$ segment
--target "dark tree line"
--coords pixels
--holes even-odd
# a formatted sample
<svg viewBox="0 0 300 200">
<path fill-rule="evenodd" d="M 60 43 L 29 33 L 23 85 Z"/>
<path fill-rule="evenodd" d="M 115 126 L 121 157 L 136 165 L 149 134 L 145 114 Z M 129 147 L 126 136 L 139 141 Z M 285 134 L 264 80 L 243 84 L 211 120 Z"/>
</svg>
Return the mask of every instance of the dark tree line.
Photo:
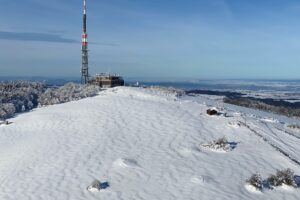
<svg viewBox="0 0 300 200">
<path fill-rule="evenodd" d="M 224 97 L 224 102 L 227 103 L 245 107 L 257 109 L 275 113 L 291 117 L 300 117 L 300 108 L 294 105 L 293 106 L 289 106 L 290 103 L 283 104 L 282 101 L 278 101 L 278 103 L 273 105 L 267 104 L 269 103 L 263 102 L 266 100 L 261 100 L 250 98 L 243 97 L 239 98 L 230 98 L 226 97 L 225 99 Z"/>
</svg>

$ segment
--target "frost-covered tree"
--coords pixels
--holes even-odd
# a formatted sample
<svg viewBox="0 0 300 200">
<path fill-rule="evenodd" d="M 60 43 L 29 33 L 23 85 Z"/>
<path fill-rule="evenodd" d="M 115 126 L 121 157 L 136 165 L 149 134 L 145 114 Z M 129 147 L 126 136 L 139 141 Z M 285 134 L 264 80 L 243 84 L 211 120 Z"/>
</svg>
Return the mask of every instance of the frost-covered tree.
<svg viewBox="0 0 300 200">
<path fill-rule="evenodd" d="M 32 109 L 38 105 L 38 97 L 44 92 L 46 88 L 46 84 L 44 83 L 37 82 L 21 81 L 10 81 L 6 82 L 0 82 L 0 118 L 4 119 L 12 116 L 16 112 L 20 112 Z"/>
<path fill-rule="evenodd" d="M 101 88 L 99 86 L 93 85 L 81 85 L 73 83 L 67 83 L 67 84 L 61 87 L 57 88 L 49 88 L 40 96 L 39 100 L 39 104 L 42 106 L 46 105 L 50 105 L 72 101 L 77 100 L 88 97 L 91 97 L 96 95 L 100 92 Z"/>
<path fill-rule="evenodd" d="M 45 83 L 24 81 L 13 81 L 11 82 L 4 82 L 0 83 L 0 119 L 5 119 L 13 116 L 14 113 L 27 111 L 36 107 L 39 105 L 49 105 L 67 102 L 97 95 L 101 89 L 99 86 L 93 85 L 81 85 L 73 83 L 68 83 L 62 87 L 54 88 L 47 88 L 47 85 Z"/>
<path fill-rule="evenodd" d="M 0 119 L 5 119 L 11 117 L 15 114 L 15 106 L 11 103 L 3 103 L 5 104 L 0 104 Z"/>
</svg>

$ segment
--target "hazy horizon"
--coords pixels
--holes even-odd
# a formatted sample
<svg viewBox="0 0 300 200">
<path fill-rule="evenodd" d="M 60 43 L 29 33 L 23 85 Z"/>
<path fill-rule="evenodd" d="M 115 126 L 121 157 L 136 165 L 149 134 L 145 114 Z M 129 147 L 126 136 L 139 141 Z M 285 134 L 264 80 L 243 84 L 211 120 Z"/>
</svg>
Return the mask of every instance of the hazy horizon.
<svg viewBox="0 0 300 200">
<path fill-rule="evenodd" d="M 201 82 L 226 81 L 231 82 L 229 81 L 235 82 L 239 81 L 244 82 L 250 81 L 267 82 L 275 82 L 277 81 L 281 82 L 289 81 L 287 82 L 292 82 L 294 81 L 299 83 L 300 79 L 280 79 L 272 78 L 274 79 L 262 78 L 220 78 L 204 79 L 193 77 L 122 77 L 128 82 L 140 81 L 145 82 L 197 82 Z M 72 81 L 80 81 L 81 76 L 28 76 L 0 76 L 0 81 L 3 80 L 64 80 L 64 79 Z"/>
</svg>

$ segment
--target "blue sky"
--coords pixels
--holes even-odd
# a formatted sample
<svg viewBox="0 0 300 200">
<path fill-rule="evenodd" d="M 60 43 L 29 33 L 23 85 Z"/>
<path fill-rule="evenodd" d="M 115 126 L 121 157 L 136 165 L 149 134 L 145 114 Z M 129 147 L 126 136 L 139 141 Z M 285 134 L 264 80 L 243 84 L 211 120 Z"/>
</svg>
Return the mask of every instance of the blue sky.
<svg viewBox="0 0 300 200">
<path fill-rule="evenodd" d="M 300 79 L 300 0 L 294 0 L 87 0 L 88 6 L 88 30 L 90 46 L 90 68 L 91 74 L 99 72 L 116 72 L 128 77 L 147 77 L 161 79 L 167 78 L 234 79 L 248 78 L 287 79 Z M 81 56 L 81 36 L 83 0 L 0 0 L 0 42 L 2 47 L 0 51 L 0 76 L 80 76 Z"/>
</svg>

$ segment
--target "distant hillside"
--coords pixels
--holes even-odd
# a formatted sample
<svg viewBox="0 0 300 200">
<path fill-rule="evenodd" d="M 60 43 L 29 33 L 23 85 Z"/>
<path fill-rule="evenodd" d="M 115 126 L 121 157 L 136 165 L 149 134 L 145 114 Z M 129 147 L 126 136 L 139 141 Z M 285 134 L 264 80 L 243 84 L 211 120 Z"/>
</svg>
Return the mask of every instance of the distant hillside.
<svg viewBox="0 0 300 200">
<path fill-rule="evenodd" d="M 201 90 L 190 90 L 185 93 L 189 95 L 198 94 L 202 94 L 211 95 L 222 96 L 226 97 L 222 100 L 226 103 L 227 103 L 244 107 L 257 109 L 270 112 L 287 116 L 292 117 L 300 117 L 300 102 L 296 102 L 292 103 L 284 100 L 281 100 L 269 98 L 244 97 L 245 94 L 237 92 L 223 91 Z"/>
</svg>

